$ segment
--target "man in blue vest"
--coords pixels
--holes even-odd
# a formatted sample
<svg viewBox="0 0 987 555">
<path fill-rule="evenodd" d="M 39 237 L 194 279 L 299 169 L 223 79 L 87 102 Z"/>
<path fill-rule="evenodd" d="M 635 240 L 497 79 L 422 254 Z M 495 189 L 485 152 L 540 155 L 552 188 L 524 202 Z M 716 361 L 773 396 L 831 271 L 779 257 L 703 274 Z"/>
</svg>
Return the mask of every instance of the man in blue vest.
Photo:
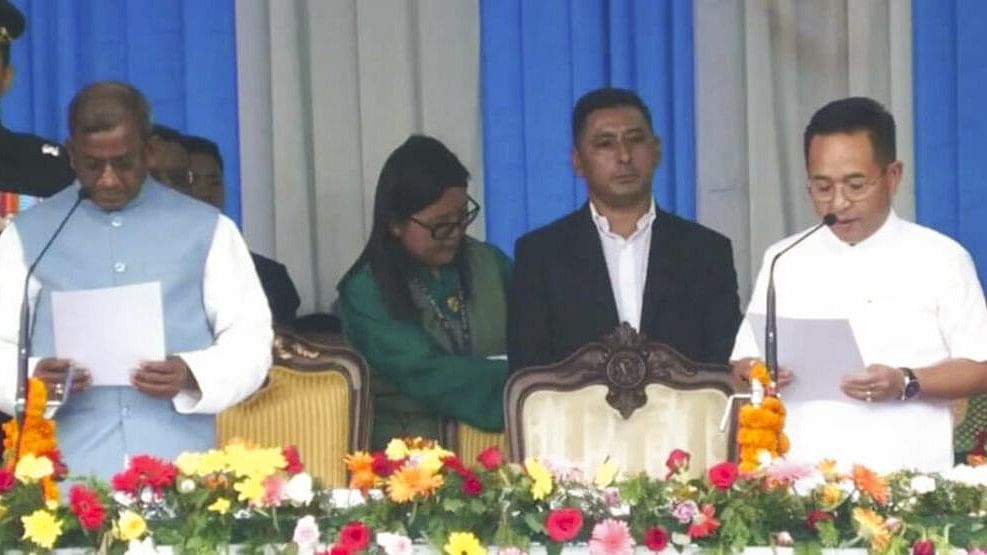
<svg viewBox="0 0 987 555">
<path fill-rule="evenodd" d="M 247 249 L 234 223 L 213 208 L 162 185 L 148 175 L 150 111 L 143 94 L 128 84 L 103 81 L 86 87 L 76 95 L 69 108 L 69 153 L 78 178 L 72 186 L 25 212 L 0 236 L 0 406 L 2 412 L 12 412 L 16 384 L 18 316 L 26 272 L 81 194 L 85 198 L 37 265 L 29 281 L 28 296 L 34 318 L 31 369 L 54 392 L 65 385 L 68 372 L 73 374 L 72 394 L 57 416 L 59 441 L 66 463 L 74 473 L 107 477 L 120 470 L 127 455 L 146 454 L 172 459 L 183 451 L 207 449 L 215 445 L 215 413 L 233 405 L 261 387 L 270 363 L 271 315 Z M 78 369 L 68 360 L 55 357 L 51 292 L 104 288 L 150 282 L 161 284 L 166 359 L 142 362 L 133 372 L 130 386 L 92 386 L 92 375 L 101 369 Z"/>
</svg>

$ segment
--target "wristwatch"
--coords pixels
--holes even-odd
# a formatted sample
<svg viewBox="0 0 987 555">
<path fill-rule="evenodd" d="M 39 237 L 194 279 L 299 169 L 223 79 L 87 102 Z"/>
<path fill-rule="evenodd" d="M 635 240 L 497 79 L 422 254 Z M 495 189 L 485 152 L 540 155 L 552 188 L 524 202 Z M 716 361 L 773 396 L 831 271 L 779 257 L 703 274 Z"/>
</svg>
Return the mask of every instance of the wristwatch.
<svg viewBox="0 0 987 555">
<path fill-rule="evenodd" d="M 917 396 L 921 389 L 920 384 L 913 370 L 907 367 L 903 367 L 899 369 L 902 371 L 904 379 L 904 385 L 900 399 L 903 401 L 911 399 Z"/>
</svg>

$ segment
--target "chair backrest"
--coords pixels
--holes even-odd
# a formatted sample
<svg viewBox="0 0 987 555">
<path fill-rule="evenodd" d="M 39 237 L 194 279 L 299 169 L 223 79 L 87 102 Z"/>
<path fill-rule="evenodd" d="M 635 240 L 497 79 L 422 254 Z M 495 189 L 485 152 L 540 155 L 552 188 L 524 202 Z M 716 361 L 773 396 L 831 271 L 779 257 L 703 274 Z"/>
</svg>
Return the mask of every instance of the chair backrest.
<svg viewBox="0 0 987 555">
<path fill-rule="evenodd" d="M 609 456 L 626 475 L 643 471 L 656 476 L 666 474 L 665 462 L 672 449 L 684 449 L 692 455 L 691 473 L 697 475 L 710 465 L 735 457 L 736 417 L 726 433 L 719 431 L 720 421 L 734 391 L 734 383 L 726 365 L 694 363 L 663 343 L 648 340 L 625 323 L 601 341 L 589 343 L 561 362 L 551 365 L 521 369 L 509 377 L 505 390 L 505 411 L 506 429 L 512 457 L 517 461 L 530 456 L 545 457 L 581 466 L 590 471 Z"/>
<path fill-rule="evenodd" d="M 260 390 L 237 405 L 222 412 L 217 419 L 217 434 L 220 446 L 236 437 L 264 446 L 296 445 L 310 473 L 323 481 L 326 486 L 346 487 L 347 479 L 343 457 L 350 451 L 368 449 L 371 412 L 367 365 L 359 354 L 349 348 L 320 345 L 285 332 L 277 332 L 273 348 L 273 364 L 266 383 Z"/>
</svg>

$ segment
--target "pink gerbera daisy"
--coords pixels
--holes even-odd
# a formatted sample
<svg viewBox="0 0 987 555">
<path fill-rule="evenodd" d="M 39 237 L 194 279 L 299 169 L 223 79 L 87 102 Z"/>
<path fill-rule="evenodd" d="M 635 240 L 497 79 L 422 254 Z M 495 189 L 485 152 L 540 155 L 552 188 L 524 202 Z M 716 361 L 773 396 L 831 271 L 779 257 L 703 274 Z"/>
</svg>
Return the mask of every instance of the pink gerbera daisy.
<svg viewBox="0 0 987 555">
<path fill-rule="evenodd" d="M 595 525 L 592 531 L 589 546 L 589 554 L 594 555 L 632 555 L 635 541 L 631 537 L 627 523 L 612 519 L 607 519 Z"/>
</svg>

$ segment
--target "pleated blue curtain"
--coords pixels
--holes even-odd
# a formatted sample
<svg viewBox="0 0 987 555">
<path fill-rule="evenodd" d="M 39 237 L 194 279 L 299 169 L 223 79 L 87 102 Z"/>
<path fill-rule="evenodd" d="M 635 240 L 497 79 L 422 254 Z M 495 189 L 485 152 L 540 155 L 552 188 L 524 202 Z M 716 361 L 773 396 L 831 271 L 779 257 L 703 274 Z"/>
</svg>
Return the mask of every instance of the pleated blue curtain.
<svg viewBox="0 0 987 555">
<path fill-rule="evenodd" d="M 586 200 L 585 185 L 575 177 L 571 167 L 571 107 L 583 93 L 606 85 L 634 89 L 651 108 L 655 130 L 664 140 L 664 158 L 654 181 L 655 196 L 662 207 L 685 217 L 695 218 L 695 136 L 694 129 L 692 0 L 482 0 L 481 5 L 481 57 L 487 238 L 511 254 L 516 237 L 579 207 Z"/>
<path fill-rule="evenodd" d="M 13 62 L 17 72 L 14 87 L 2 101 L 3 117 L 6 126 L 63 141 L 67 134 L 67 106 L 76 91 L 89 82 L 110 79 L 131 82 L 145 94 L 152 106 L 154 121 L 217 141 L 224 156 L 227 187 L 227 213 L 238 222 L 240 217 L 236 47 L 234 0 L 13 0 L 28 20 L 27 32 L 13 45 Z"/>
<path fill-rule="evenodd" d="M 987 37 L 982 32 L 987 26 L 987 3 L 977 0 L 914 0 L 913 7 L 916 183 L 916 208 L 918 221 L 949 235 L 961 242 L 974 257 L 982 283 L 987 276 L 987 183 L 983 161 L 987 148 L 987 107 L 984 96 L 987 84 Z"/>
</svg>

